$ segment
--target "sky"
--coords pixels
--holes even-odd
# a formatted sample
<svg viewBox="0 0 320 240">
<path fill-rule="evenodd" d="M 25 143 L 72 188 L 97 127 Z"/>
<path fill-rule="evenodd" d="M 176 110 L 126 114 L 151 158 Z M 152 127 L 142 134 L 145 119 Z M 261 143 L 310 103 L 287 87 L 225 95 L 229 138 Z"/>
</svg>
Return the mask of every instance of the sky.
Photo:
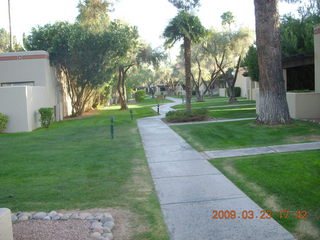
<svg viewBox="0 0 320 240">
<path fill-rule="evenodd" d="M 155 47 L 161 46 L 164 40 L 161 37 L 163 31 L 171 19 L 176 15 L 177 11 L 167 0 L 117 0 L 114 6 L 114 11 L 110 14 L 112 18 L 121 19 L 133 25 L 138 26 L 139 33 L 143 40 Z M 53 23 L 57 21 L 65 21 L 74 22 L 78 12 L 77 7 L 79 0 L 11 0 L 11 10 L 12 28 L 13 34 L 17 37 L 18 41 L 22 42 L 23 33 L 28 34 L 32 27 L 49 23 Z M 221 21 L 220 17 L 223 12 L 231 11 L 236 18 L 237 25 L 242 26 L 247 26 L 253 29 L 255 24 L 254 15 L 254 7 L 253 0 L 225 0 L 221 1 L 207 0 L 201 0 L 201 6 L 196 13 L 199 17 L 203 25 L 208 28 L 212 27 L 216 28 L 221 25 Z M 8 0 L 0 0 L 0 28 L 9 29 L 8 16 Z M 296 11 L 297 5 L 280 2 L 279 8 L 280 14 L 283 14 Z"/>
</svg>

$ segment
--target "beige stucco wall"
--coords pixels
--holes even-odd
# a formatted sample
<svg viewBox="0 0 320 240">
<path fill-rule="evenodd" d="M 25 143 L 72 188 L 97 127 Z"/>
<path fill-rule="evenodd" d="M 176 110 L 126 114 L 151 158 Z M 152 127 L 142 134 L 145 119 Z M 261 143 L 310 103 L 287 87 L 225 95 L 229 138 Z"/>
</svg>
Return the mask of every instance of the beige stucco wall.
<svg viewBox="0 0 320 240">
<path fill-rule="evenodd" d="M 226 89 L 227 88 L 219 88 L 219 96 L 222 97 L 226 97 L 227 96 Z"/>
<path fill-rule="evenodd" d="M 33 81 L 36 86 L 14 86 L 0 87 L 0 112 L 9 116 L 9 121 L 8 126 L 5 132 L 20 132 L 31 131 L 41 126 L 40 125 L 38 109 L 42 107 L 48 107 L 55 108 L 56 120 L 62 120 L 64 115 L 63 110 L 63 100 L 59 84 L 56 75 L 55 68 L 51 67 L 49 61 L 47 52 L 41 51 L 33 51 L 20 53 L 22 52 L 0 54 L 0 83 L 12 83 Z"/>
<path fill-rule="evenodd" d="M 27 92 L 26 87 L 20 87 L 0 87 L 0 112 L 7 115 L 9 117 L 9 121 L 5 132 L 19 132 L 28 131 L 29 127 L 28 122 L 27 99 L 26 100 Z"/>
<path fill-rule="evenodd" d="M 287 95 L 287 99 L 289 108 L 290 116 L 293 118 L 307 119 L 310 118 L 320 118 L 320 109 L 319 105 L 320 101 L 320 93 L 311 92 L 307 93 L 292 93 L 288 92 Z"/>
<path fill-rule="evenodd" d="M 48 71 L 49 65 L 48 66 L 49 58 L 48 53 L 44 51 L 28 51 L 24 52 L 0 53 L 0 57 L 16 57 L 19 59 L 15 60 L 1 61 L 0 64 L 1 79 L 0 80 L 1 83 L 8 82 L 25 82 L 34 81 L 36 86 L 44 86 L 49 82 L 50 76 Z M 48 58 L 36 59 L 29 59 L 25 60 L 24 57 L 29 56 L 36 56 L 39 55 L 46 55 Z"/>
<path fill-rule="evenodd" d="M 0 208 L 0 240 L 13 240 L 12 224 L 11 219 L 11 212 L 9 209 L 5 208 Z"/>
<path fill-rule="evenodd" d="M 314 44 L 315 62 L 315 92 L 316 92 L 320 93 L 320 25 L 317 25 L 314 30 Z"/>
</svg>

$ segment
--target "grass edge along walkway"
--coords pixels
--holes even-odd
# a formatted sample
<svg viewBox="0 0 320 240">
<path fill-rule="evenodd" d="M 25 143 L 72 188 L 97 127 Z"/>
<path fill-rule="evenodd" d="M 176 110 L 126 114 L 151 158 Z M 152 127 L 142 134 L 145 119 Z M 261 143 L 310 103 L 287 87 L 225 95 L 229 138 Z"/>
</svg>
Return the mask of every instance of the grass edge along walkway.
<svg viewBox="0 0 320 240">
<path fill-rule="evenodd" d="M 143 140 L 143 144 L 156 188 L 166 223 L 168 227 L 171 239 L 179 240 L 192 239 L 196 240 L 199 239 L 248 239 L 253 236 L 257 236 L 260 240 L 269 239 L 277 240 L 294 239 L 293 236 L 272 219 L 261 219 L 258 214 L 263 210 L 258 206 L 234 185 L 215 168 L 211 165 L 196 151 L 162 121 L 160 116 L 155 117 L 140 119 L 138 121 L 139 130 Z M 238 218 L 234 219 L 215 219 L 212 211 L 216 209 L 225 210 L 232 209 L 238 212 Z M 255 211 L 257 219 L 245 219 L 241 218 L 241 213 L 247 210 L 251 210 Z M 162 110 L 162 114 L 173 105 L 168 103 L 168 108 Z"/>
<path fill-rule="evenodd" d="M 302 152 L 293 152 L 266 154 L 255 156 L 232 157 L 212 159 L 210 163 L 216 167 L 222 172 L 235 184 L 246 193 L 261 206 L 269 210 L 272 216 L 280 223 L 294 234 L 298 239 L 305 240 L 315 240 L 320 238 L 320 212 L 319 205 L 320 191 L 318 185 L 320 178 L 319 172 L 320 168 L 319 163 L 320 150 L 311 150 Z M 307 215 L 305 220 L 304 215 Z"/>
<path fill-rule="evenodd" d="M 131 121 L 129 111 L 106 110 L 95 116 L 74 120 L 70 120 L 53 123 L 49 129 L 38 129 L 29 133 L 0 134 L 0 176 L 1 180 L 0 189 L 0 207 L 8 207 L 15 211 L 36 211 L 67 210 L 78 209 L 82 210 L 96 208 L 114 208 L 127 211 L 133 236 L 129 239 L 136 240 L 144 239 L 153 240 L 163 240 L 168 239 L 167 232 L 147 163 L 140 136 L 138 132 L 136 120 Z M 140 108 L 133 111 L 134 118 L 153 116 L 156 114 L 149 108 Z M 115 116 L 115 139 L 110 138 L 110 116 Z"/>
</svg>

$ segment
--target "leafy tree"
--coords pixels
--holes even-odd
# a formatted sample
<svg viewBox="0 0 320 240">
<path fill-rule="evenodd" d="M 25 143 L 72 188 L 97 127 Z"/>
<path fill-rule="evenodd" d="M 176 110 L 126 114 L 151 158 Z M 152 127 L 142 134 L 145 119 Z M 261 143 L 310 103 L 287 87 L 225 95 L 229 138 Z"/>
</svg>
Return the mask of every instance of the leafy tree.
<svg viewBox="0 0 320 240">
<path fill-rule="evenodd" d="M 200 0 L 167 0 L 174 5 L 177 9 L 182 10 L 188 11 L 195 8 L 200 6 Z"/>
<path fill-rule="evenodd" d="M 242 65 L 246 68 L 248 76 L 254 81 L 259 81 L 259 74 L 258 59 L 257 50 L 255 45 L 251 45 L 243 61 Z"/>
<path fill-rule="evenodd" d="M 78 5 L 79 13 L 77 17 L 77 21 L 82 25 L 86 26 L 92 30 L 99 31 L 104 30 L 110 23 L 110 19 L 108 14 L 111 4 L 109 1 L 101 0 L 81 0 Z"/>
<path fill-rule="evenodd" d="M 278 0 L 272 0 L 268 1 L 262 0 L 254 0 L 256 21 L 256 42 L 258 55 L 259 69 L 259 113 L 256 121 L 262 124 L 286 124 L 291 123 L 291 118 L 290 118 L 285 89 L 281 66 L 281 56 L 280 33 L 279 23 Z M 296 2 L 293 0 L 286 0 L 289 2 Z"/>
<path fill-rule="evenodd" d="M 115 23 L 111 23 L 107 31 L 95 33 L 78 24 L 72 24 L 64 22 L 59 22 L 52 25 L 48 24 L 42 27 L 33 28 L 31 33 L 25 40 L 25 45 L 28 50 L 44 50 L 48 51 L 50 55 L 51 63 L 56 66 L 60 79 L 66 82 L 67 91 L 72 103 L 72 116 L 78 116 L 84 111 L 87 101 L 94 95 L 97 88 L 110 79 L 115 67 L 115 61 L 120 58 L 126 55 L 128 46 L 128 40 L 126 35 L 130 30 L 130 28 L 124 28 Z"/>
<path fill-rule="evenodd" d="M 165 56 L 162 52 L 140 43 L 138 37 L 137 31 L 130 33 L 126 33 L 128 42 L 129 42 L 126 55 L 124 57 L 120 58 L 117 64 L 118 71 L 117 78 L 118 78 L 117 85 L 117 90 L 119 95 L 121 107 L 120 110 L 127 110 L 127 95 L 126 84 L 125 84 L 128 72 L 132 67 L 139 66 L 143 64 L 147 64 L 152 65 L 157 68 L 161 60 L 165 58 Z"/>
<path fill-rule="evenodd" d="M 177 16 L 170 21 L 163 34 L 166 40 L 165 45 L 170 47 L 175 44 L 178 40 L 183 39 L 185 66 L 186 105 L 186 110 L 189 111 L 191 110 L 191 100 L 192 96 L 191 77 L 191 42 L 199 42 L 200 38 L 204 36 L 206 32 L 205 28 L 203 27 L 198 17 L 191 14 L 184 10 L 179 12 Z"/>
<path fill-rule="evenodd" d="M 231 27 L 231 23 L 232 25 L 235 21 L 235 18 L 232 12 L 230 11 L 226 11 L 228 12 L 225 12 L 221 15 L 222 23 L 223 26 L 228 25 L 230 30 Z"/>
<path fill-rule="evenodd" d="M 227 84 L 229 89 L 230 95 L 229 101 L 232 102 L 237 101 L 235 97 L 235 90 L 234 88 L 240 64 L 242 57 L 245 53 L 249 47 L 252 42 L 252 35 L 250 30 L 245 28 L 241 28 L 236 31 L 226 31 L 220 32 L 213 30 L 208 35 L 205 39 L 203 46 L 207 52 L 215 61 L 215 66 L 211 81 L 214 82 L 222 78 Z M 235 73 L 233 75 L 233 69 Z M 222 75 L 221 77 L 218 75 Z"/>
<path fill-rule="evenodd" d="M 20 51 L 24 51 L 23 47 L 18 43 L 15 36 L 13 36 L 13 46 L 11 50 L 10 43 L 10 36 L 8 32 L 5 29 L 1 28 L 0 31 L 0 52 Z"/>
<path fill-rule="evenodd" d="M 313 52 L 314 48 L 313 31 L 315 25 L 320 23 L 320 16 L 316 15 L 305 16 L 305 17 L 301 16 L 300 18 L 295 18 L 289 15 L 287 15 L 282 18 L 280 27 L 281 33 L 282 56 L 290 56 L 301 53 L 308 52 Z"/>
</svg>

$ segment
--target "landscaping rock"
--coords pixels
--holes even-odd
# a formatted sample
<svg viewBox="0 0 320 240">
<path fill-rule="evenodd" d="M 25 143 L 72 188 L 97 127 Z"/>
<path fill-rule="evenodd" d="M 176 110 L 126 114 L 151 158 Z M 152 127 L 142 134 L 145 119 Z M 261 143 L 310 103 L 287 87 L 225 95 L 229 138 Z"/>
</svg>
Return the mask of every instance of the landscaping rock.
<svg viewBox="0 0 320 240">
<path fill-rule="evenodd" d="M 48 215 L 44 212 L 39 212 L 35 214 L 35 216 L 34 214 L 32 218 L 35 219 L 42 219 L 46 217 Z"/>
<path fill-rule="evenodd" d="M 112 221 L 113 222 L 114 221 L 111 215 L 111 217 L 107 216 L 109 217 L 103 217 L 101 221 L 103 224 L 107 222 Z"/>
<path fill-rule="evenodd" d="M 18 217 L 14 214 L 12 214 L 11 218 L 12 222 L 14 222 L 18 220 Z"/>
<path fill-rule="evenodd" d="M 98 221 L 94 221 L 91 225 L 91 228 L 96 229 L 94 228 L 101 229 L 102 229 L 102 223 Z"/>
<path fill-rule="evenodd" d="M 68 218 L 73 219 L 79 219 L 79 214 L 75 213 L 74 213 Z"/>
<path fill-rule="evenodd" d="M 51 217 L 49 216 L 47 216 L 42 219 L 46 220 L 51 220 Z"/>
<path fill-rule="evenodd" d="M 79 216 L 79 218 L 83 220 L 89 218 L 87 217 L 93 216 L 89 213 L 80 213 Z"/>
<path fill-rule="evenodd" d="M 62 218 L 58 215 L 53 216 L 51 219 L 54 220 L 60 220 Z"/>
<path fill-rule="evenodd" d="M 58 213 L 55 211 L 51 211 L 48 215 L 48 216 L 53 217 L 57 215 Z"/>
<path fill-rule="evenodd" d="M 113 221 L 109 221 L 105 223 L 101 226 L 105 227 L 109 227 L 107 228 L 112 229 L 114 226 L 115 225 Z"/>
<path fill-rule="evenodd" d="M 101 237 L 101 233 L 97 232 L 94 232 L 90 234 L 91 237 L 96 238 L 97 238 Z"/>
<path fill-rule="evenodd" d="M 111 233 L 106 233 L 102 235 L 109 240 L 113 240 L 113 234 Z"/>
<path fill-rule="evenodd" d="M 19 215 L 18 220 L 20 221 L 24 221 L 29 220 L 30 217 L 28 215 L 22 214 L 23 215 Z"/>
</svg>

